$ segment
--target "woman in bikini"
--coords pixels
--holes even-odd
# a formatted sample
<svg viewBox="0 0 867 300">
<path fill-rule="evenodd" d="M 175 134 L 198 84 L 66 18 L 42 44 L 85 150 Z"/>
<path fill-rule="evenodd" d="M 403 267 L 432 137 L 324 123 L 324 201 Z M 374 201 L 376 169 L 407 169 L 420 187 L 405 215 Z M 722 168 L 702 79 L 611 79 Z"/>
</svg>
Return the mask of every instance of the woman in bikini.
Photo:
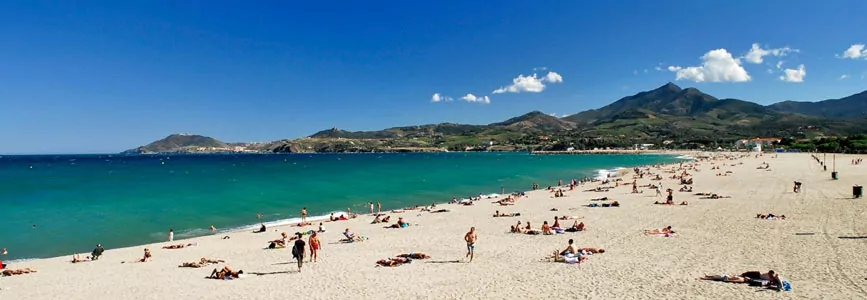
<svg viewBox="0 0 867 300">
<path fill-rule="evenodd" d="M 152 257 L 152 255 L 148 247 L 144 249 L 144 254 L 143 258 L 133 261 L 134 262 L 145 262 Z M 121 263 L 126 263 L 126 261 L 125 261 Z"/>
<path fill-rule="evenodd" d="M 19 275 L 23 274 L 34 273 L 37 271 L 29 268 L 24 268 L 26 269 L 21 269 L 15 270 L 9 269 L 3 270 L 1 274 L 5 276 Z"/>
<path fill-rule="evenodd" d="M 321 247 L 321 244 L 317 232 L 315 232 L 310 236 L 309 241 L 311 255 L 310 256 L 310 261 L 315 262 L 318 260 L 318 251 Z"/>
</svg>

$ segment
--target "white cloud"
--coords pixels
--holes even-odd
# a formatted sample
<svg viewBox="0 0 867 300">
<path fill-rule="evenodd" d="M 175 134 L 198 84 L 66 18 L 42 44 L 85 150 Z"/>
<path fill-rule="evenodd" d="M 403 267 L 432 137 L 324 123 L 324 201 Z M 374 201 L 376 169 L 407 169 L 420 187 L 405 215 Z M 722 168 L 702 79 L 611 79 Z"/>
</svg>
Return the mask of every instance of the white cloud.
<svg viewBox="0 0 867 300">
<path fill-rule="evenodd" d="M 461 99 L 466 101 L 473 102 L 477 100 L 477 97 L 475 95 L 471 94 L 468 94 L 461 98 Z"/>
<path fill-rule="evenodd" d="M 469 102 L 479 102 L 489 104 L 490 100 L 489 96 L 479 97 L 476 96 L 470 93 L 469 93 L 461 98 L 461 99 L 466 101 Z"/>
<path fill-rule="evenodd" d="M 759 64 L 763 62 L 763 57 L 769 55 L 775 56 L 779 57 L 784 56 L 791 52 L 799 52 L 799 50 L 788 47 L 779 48 L 773 49 L 762 49 L 758 43 L 754 43 L 748 53 L 744 57 L 745 60 L 750 63 Z"/>
<path fill-rule="evenodd" d="M 657 71 L 663 71 L 664 69 L 660 66 L 656 66 L 654 69 Z"/>
<path fill-rule="evenodd" d="M 781 69 L 782 65 L 783 65 L 784 61 L 778 61 L 776 65 L 777 70 L 778 69 Z"/>
<path fill-rule="evenodd" d="M 544 71 L 548 69 L 549 68 L 542 66 L 544 67 L 537 67 L 533 68 L 533 71 Z"/>
<path fill-rule="evenodd" d="M 867 59 L 867 50 L 865 50 L 865 44 L 852 44 L 848 49 L 843 52 L 842 56 L 837 56 L 842 58 L 857 59 Z"/>
<path fill-rule="evenodd" d="M 743 67 L 740 60 L 735 58 L 725 49 L 716 49 L 708 52 L 701 57 L 703 61 L 701 66 L 684 67 L 676 66 L 669 66 L 668 70 L 676 73 L 676 80 L 689 80 L 697 82 L 743 82 L 750 81 L 751 77 Z"/>
<path fill-rule="evenodd" d="M 431 98 L 431 102 L 452 101 L 453 100 L 451 97 L 440 95 L 442 94 L 436 93 L 434 94 L 433 94 Z"/>
<path fill-rule="evenodd" d="M 562 83 L 563 79 L 561 75 L 555 72 L 548 72 L 545 76 L 540 78 L 537 74 L 535 74 L 525 76 L 521 74 L 517 77 L 513 79 L 513 84 L 505 87 L 498 88 L 491 93 L 495 94 L 499 94 L 508 92 L 512 93 L 529 92 L 535 93 L 542 92 L 546 86 L 544 82 L 551 83 Z"/>
<path fill-rule="evenodd" d="M 542 79 L 550 83 L 562 83 L 563 81 L 562 76 L 558 73 L 554 72 L 550 72 Z"/>
<path fill-rule="evenodd" d="M 806 75 L 805 65 L 801 64 L 797 69 L 784 69 L 784 76 L 779 76 L 780 80 L 787 82 L 799 83 L 803 82 Z"/>
<path fill-rule="evenodd" d="M 848 74 L 844 74 L 840 76 L 839 79 L 841 80 L 846 79 L 850 77 Z"/>
</svg>

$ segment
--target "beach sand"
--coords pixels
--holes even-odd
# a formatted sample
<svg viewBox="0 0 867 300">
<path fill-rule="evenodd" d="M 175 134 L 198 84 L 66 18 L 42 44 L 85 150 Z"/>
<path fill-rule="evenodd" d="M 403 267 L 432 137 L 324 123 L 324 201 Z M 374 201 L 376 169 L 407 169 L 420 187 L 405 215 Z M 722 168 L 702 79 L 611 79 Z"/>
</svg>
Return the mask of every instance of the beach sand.
<svg viewBox="0 0 867 300">
<path fill-rule="evenodd" d="M 301 297 L 311 299 L 664 299 L 779 299 L 778 292 L 745 285 L 697 280 L 703 274 L 739 274 L 749 270 L 766 271 L 772 268 L 791 283 L 793 290 L 781 296 L 796 299 L 867 299 L 867 223 L 865 217 L 866 199 L 852 200 L 852 185 L 867 182 L 867 165 L 850 166 L 851 156 L 836 156 L 840 180 L 833 180 L 809 154 L 770 154 L 759 158 L 751 157 L 715 162 L 722 170 L 711 170 L 711 162 L 701 162 L 692 193 L 674 192 L 674 202 L 689 201 L 689 206 L 654 205 L 655 191 L 645 188 L 643 194 L 632 194 L 629 185 L 606 192 L 580 192 L 598 185 L 590 182 L 558 199 L 546 190 L 530 192 L 514 206 L 500 206 L 485 198 L 472 206 L 438 205 L 451 213 L 408 212 L 391 214 L 393 222 L 400 215 L 414 225 L 404 229 L 384 229 L 382 224 L 369 224 L 373 217 L 366 215 L 347 221 L 324 223 L 328 231 L 321 235 L 323 246 L 318 263 L 305 263 L 303 273 L 298 273 L 290 249 L 265 250 L 266 241 L 278 238 L 280 232 L 294 233 L 298 227 L 269 228 L 267 233 L 238 232 L 178 241 L 172 244 L 197 242 L 199 246 L 172 250 L 159 249 L 168 243 L 107 250 L 100 261 L 72 264 L 69 256 L 13 263 L 9 268 L 34 268 L 38 273 L 0 278 L 0 299 L 281 299 Z M 545 236 L 508 233 L 509 227 L 520 220 L 539 228 L 543 221 L 553 222 L 554 215 L 581 215 L 589 231 Z M 602 247 L 608 252 L 591 256 L 582 264 L 553 263 L 542 260 L 555 249 L 564 249 L 570 237 L 581 247 Z M 202 257 L 227 260 L 231 268 L 245 271 L 250 276 L 232 281 L 204 279 L 219 264 L 197 269 L 177 268 L 182 262 L 195 261 Z M 393 268 L 375 267 L 375 261 L 407 252 L 425 252 L 433 258 Z M 474 262 L 465 264 L 466 247 L 462 236 L 474 225 L 479 237 Z M 607 197 L 622 203 L 619 208 L 587 208 L 591 198 Z M 671 226 L 679 233 L 673 237 L 645 236 L 641 230 Z M 346 227 L 370 240 L 349 244 L 337 243 Z M 143 247 L 150 247 L 154 256 L 150 263 L 120 263 L 141 257 Z M 785 214 L 789 220 L 773 221 L 755 219 L 757 213 Z M 699 199 L 695 192 L 708 192 L 732 196 L 728 199 Z M 520 217 L 491 218 L 494 211 L 522 213 Z M 803 193 L 792 193 L 793 180 L 803 181 Z M 678 189 L 677 179 L 662 180 L 664 188 Z M 755 169 L 762 162 L 769 162 L 771 171 Z M 732 175 L 720 177 L 714 174 L 732 170 Z M 657 183 L 644 177 L 637 184 Z M 623 182 L 632 182 L 631 173 Z M 560 221 L 565 227 L 573 221 Z"/>
</svg>

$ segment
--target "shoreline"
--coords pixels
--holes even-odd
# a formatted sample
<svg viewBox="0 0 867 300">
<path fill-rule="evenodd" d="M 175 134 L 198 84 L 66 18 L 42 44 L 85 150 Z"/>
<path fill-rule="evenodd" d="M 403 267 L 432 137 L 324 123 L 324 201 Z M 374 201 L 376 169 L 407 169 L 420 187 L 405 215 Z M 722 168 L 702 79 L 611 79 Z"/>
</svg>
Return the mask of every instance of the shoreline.
<svg viewBox="0 0 867 300">
<path fill-rule="evenodd" d="M 251 231 L 259 228 L 259 223 L 252 223 L 227 227 L 223 229 L 218 229 L 213 233 L 197 234 L 187 235 L 186 232 L 207 230 L 207 227 L 197 228 L 180 228 L 175 231 L 175 241 L 187 240 L 227 234 L 233 234 L 247 231 Z M 604 169 L 595 169 L 589 174 L 582 174 L 583 178 L 599 179 L 608 174 L 616 175 L 636 167 L 643 167 L 648 165 L 609 166 Z M 300 221 L 300 215 L 286 218 L 261 222 L 269 228 L 280 227 L 295 227 Z M 10 260 L 2 260 L 6 263 L 19 263 L 37 260 L 52 259 L 57 259 L 73 255 L 73 253 L 56 256 L 40 257 L 18 258 Z M 347 212 L 344 210 L 338 210 L 330 208 L 326 208 L 329 213 L 322 215 L 308 217 L 308 221 L 317 221 L 327 220 L 332 212 L 336 217 Z M 687 162 L 695 159 L 693 156 L 685 155 L 689 153 L 696 154 L 696 151 L 687 152 L 685 150 L 683 154 L 675 157 L 676 153 L 642 153 L 649 155 L 672 155 L 672 157 L 682 162 Z M 153 242 L 123 246 L 110 249 L 127 249 L 158 244 L 164 242 Z M 432 202 L 418 203 L 414 205 L 426 206 L 433 202 L 438 205 L 445 204 L 449 204 L 447 199 L 440 202 L 434 200 Z M 413 205 L 409 204 L 405 206 L 396 208 L 384 207 L 382 212 L 402 209 Z M 480 192 L 480 195 L 489 197 L 495 195 L 503 196 L 497 191 L 489 193 Z M 529 190 L 516 190 L 526 193 L 535 192 L 531 189 Z M 458 202 L 469 198 L 457 198 Z M 479 190 L 487 190 L 487 187 L 480 187 Z M 202 153 L 190 155 L 211 155 Z M 341 153 L 320 153 L 323 154 L 343 154 Z M 278 155 L 283 155 L 289 153 L 274 153 Z M 552 182 L 560 179 L 547 179 Z M 368 213 L 362 213 L 358 216 L 368 215 Z M 540 190 L 544 190 L 544 186 L 540 185 Z M 638 155 L 638 153 L 630 153 L 628 154 Z M 360 153 L 363 154 L 375 154 L 373 153 Z M 152 154 L 145 154 L 144 156 L 149 156 Z M 532 182 L 526 184 L 531 186 Z M 474 151 L 468 151 L 467 152 L 474 153 Z M 507 195 L 511 192 L 506 191 Z M 491 188 L 492 191 L 497 188 Z M 670 164 L 675 162 L 664 163 Z"/>
<path fill-rule="evenodd" d="M 585 183 L 557 198 L 544 189 L 527 192 L 512 205 L 502 206 L 487 198 L 468 206 L 452 204 L 438 205 L 437 209 L 449 209 L 441 214 L 410 209 L 402 212 L 382 211 L 393 218 L 403 217 L 411 226 L 400 229 L 386 229 L 384 224 L 371 224 L 372 216 L 366 214 L 347 221 L 326 222 L 318 262 L 305 261 L 300 273 L 289 249 L 268 249 L 267 242 L 279 237 L 281 232 L 316 230 L 316 226 L 271 226 L 265 233 L 237 232 L 106 250 L 99 261 L 72 264 L 69 256 L 34 260 L 8 266 L 12 269 L 32 268 L 39 272 L 0 278 L 0 295 L 14 299 L 164 299 L 169 296 L 190 299 L 231 298 L 241 300 L 285 298 L 285 291 L 314 286 L 327 286 L 305 296 L 312 299 L 356 298 L 361 299 L 500 299 L 544 299 L 560 297 L 591 299 L 762 299 L 865 298 L 867 292 L 857 284 L 867 269 L 863 241 L 854 238 L 867 234 L 863 199 L 852 199 L 852 186 L 867 178 L 867 167 L 845 162 L 857 156 L 838 157 L 836 181 L 807 154 L 766 154 L 761 157 L 743 153 L 726 153 L 710 159 L 642 168 L 653 175 L 637 178 L 639 193 L 630 193 L 633 176 L 625 176 L 620 184 Z M 792 291 L 781 293 L 743 284 L 698 280 L 700 276 L 774 270 L 791 283 Z M 573 216 L 586 225 L 586 231 L 547 235 L 535 235 L 508 233 L 516 221 L 531 222 L 537 230 L 543 221 L 551 222 L 555 216 Z M 604 248 L 606 253 L 591 255 L 579 265 L 550 261 L 551 251 L 563 249 L 572 238 L 578 247 Z M 692 192 L 674 192 L 675 203 L 686 201 L 689 205 L 656 205 L 661 199 L 649 185 L 658 183 L 676 190 L 681 167 L 695 180 Z M 403 253 L 425 253 L 432 258 L 396 267 L 377 267 L 376 261 Z M 248 275 L 232 281 L 205 279 L 212 269 L 227 266 Z M 468 263 L 466 245 L 461 238 L 472 225 L 480 235 L 474 261 Z M 203 257 L 227 261 L 199 269 L 177 267 L 184 262 L 197 261 Z M 643 230 L 672 226 L 678 234 L 668 237 L 643 234 Z M 363 242 L 339 243 L 345 229 L 367 238 Z M 143 247 L 150 247 L 154 255 L 147 263 L 123 263 L 141 257 Z M 764 220 L 756 215 L 769 213 L 788 216 L 785 220 Z M 194 247 L 166 251 L 163 245 L 195 243 Z M 617 207 L 587 207 L 614 200 L 622 204 Z M 495 210 L 505 213 L 520 213 L 519 217 L 491 217 Z M 804 184 L 801 194 L 792 192 L 793 180 Z M 715 193 L 726 197 L 709 199 L 695 193 Z M 574 219 L 559 221 L 568 227 Z"/>
</svg>

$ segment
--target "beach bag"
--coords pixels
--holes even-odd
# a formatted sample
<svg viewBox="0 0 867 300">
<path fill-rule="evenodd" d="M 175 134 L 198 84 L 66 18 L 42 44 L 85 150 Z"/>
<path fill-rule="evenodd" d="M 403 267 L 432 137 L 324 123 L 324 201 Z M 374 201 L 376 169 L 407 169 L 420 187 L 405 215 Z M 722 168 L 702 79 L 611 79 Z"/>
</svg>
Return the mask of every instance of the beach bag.
<svg viewBox="0 0 867 300">
<path fill-rule="evenodd" d="M 781 288 L 785 291 L 791 291 L 791 286 L 789 282 L 784 280 L 783 282 L 782 280 L 783 287 Z"/>
</svg>

